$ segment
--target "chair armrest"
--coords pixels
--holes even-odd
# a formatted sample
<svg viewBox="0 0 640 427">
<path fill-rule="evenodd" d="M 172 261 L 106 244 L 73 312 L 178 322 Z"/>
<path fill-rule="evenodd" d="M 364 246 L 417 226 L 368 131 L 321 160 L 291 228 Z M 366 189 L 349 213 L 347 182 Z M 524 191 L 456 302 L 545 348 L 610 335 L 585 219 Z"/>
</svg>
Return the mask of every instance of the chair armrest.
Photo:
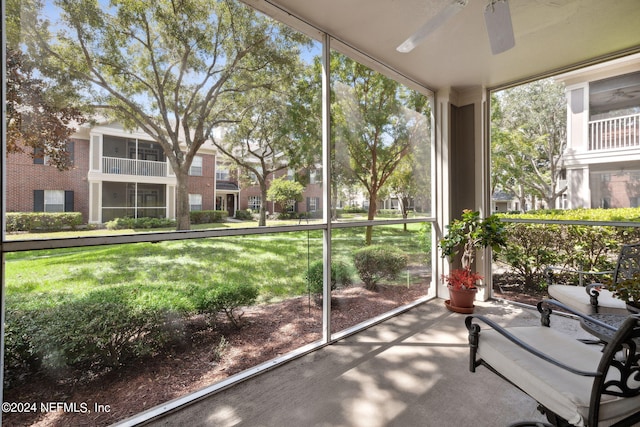
<svg viewBox="0 0 640 427">
<path fill-rule="evenodd" d="M 580 270 L 573 268 L 569 267 L 551 266 L 547 266 L 544 270 L 544 275 L 547 279 L 548 286 L 553 284 L 553 271 L 563 272 L 567 272 L 579 275 L 580 279 L 580 283 L 582 286 L 582 276 L 586 274 L 593 275 L 606 275 L 613 274 L 615 270 L 599 271 L 590 271 Z"/>
<path fill-rule="evenodd" d="M 585 285 L 585 290 L 588 295 L 592 298 L 591 303 L 593 305 L 597 305 L 598 299 L 599 294 L 600 296 L 600 291 L 607 288 L 607 285 L 603 283 L 592 283 L 586 286 Z"/>
<path fill-rule="evenodd" d="M 599 283 L 595 282 L 585 286 L 585 287 L 587 294 L 591 295 L 591 291 L 594 290 L 594 292 L 598 292 L 601 289 L 607 289 L 607 285 L 603 283 Z"/>
<path fill-rule="evenodd" d="M 574 368 L 544 353 L 513 335 L 506 329 L 499 325 L 495 322 L 481 315 L 468 315 L 465 320 L 465 324 L 469 332 L 469 340 L 471 348 L 472 356 L 471 364 L 477 366 L 475 359 L 475 354 L 480 337 L 480 327 L 477 323 L 473 323 L 474 318 L 481 321 L 490 327 L 516 345 L 531 354 L 547 362 L 576 375 L 592 377 L 603 375 L 598 372 L 584 371 Z M 566 338 L 571 340 L 571 337 Z"/>
<path fill-rule="evenodd" d="M 549 317 L 553 312 L 549 306 L 555 306 L 573 315 L 591 323 L 610 330 L 616 333 L 617 328 L 600 320 L 578 311 L 554 299 L 545 299 L 537 303 L 537 309 L 541 314 L 541 321 L 544 326 L 549 326 Z"/>
</svg>

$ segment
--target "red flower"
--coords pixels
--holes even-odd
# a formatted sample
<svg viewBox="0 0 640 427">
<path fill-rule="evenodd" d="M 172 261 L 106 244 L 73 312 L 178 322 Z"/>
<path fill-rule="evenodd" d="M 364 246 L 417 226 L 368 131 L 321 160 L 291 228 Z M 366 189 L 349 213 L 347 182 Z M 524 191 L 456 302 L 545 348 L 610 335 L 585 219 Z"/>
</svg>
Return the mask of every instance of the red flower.
<svg viewBox="0 0 640 427">
<path fill-rule="evenodd" d="M 442 275 L 442 279 L 446 281 L 448 285 L 455 289 L 472 289 L 476 288 L 476 282 L 483 279 L 483 276 L 482 276 L 476 272 L 472 272 L 470 269 L 453 269 L 449 275 Z"/>
</svg>

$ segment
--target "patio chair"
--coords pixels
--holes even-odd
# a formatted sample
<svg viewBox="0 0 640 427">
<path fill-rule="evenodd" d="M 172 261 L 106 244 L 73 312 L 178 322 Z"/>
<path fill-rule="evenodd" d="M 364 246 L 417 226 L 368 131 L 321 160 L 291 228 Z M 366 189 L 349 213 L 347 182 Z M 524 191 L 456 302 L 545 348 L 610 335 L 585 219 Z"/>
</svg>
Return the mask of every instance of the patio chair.
<svg viewBox="0 0 640 427">
<path fill-rule="evenodd" d="M 584 287 L 584 276 L 588 274 L 612 274 L 613 283 L 632 278 L 636 273 L 640 273 L 640 243 L 623 245 L 620 252 L 615 270 L 602 272 L 590 272 L 564 268 L 548 267 L 545 271 L 549 285 L 548 290 L 549 296 L 580 312 L 588 314 L 602 313 L 621 314 L 627 314 L 627 308 L 625 302 L 615 297 L 612 292 L 606 289 L 606 285 L 602 283 L 591 283 Z M 553 271 L 571 271 L 579 275 L 579 286 L 571 285 L 554 284 L 554 276 Z"/>
<path fill-rule="evenodd" d="M 541 316 L 541 325 L 503 328 L 491 320 L 480 315 L 470 315 L 464 320 L 469 333 L 470 355 L 470 371 L 474 372 L 479 365 L 484 366 L 518 388 L 539 403 L 538 408 L 554 426 L 630 426 L 640 422 L 640 357 L 636 343 L 640 335 L 640 315 L 629 315 L 604 348 L 586 344 L 565 333 L 551 327 L 552 306 L 557 306 L 593 323 L 598 321 L 554 300 L 544 300 L 537 305 Z M 610 327 L 603 323 L 603 327 Z"/>
</svg>

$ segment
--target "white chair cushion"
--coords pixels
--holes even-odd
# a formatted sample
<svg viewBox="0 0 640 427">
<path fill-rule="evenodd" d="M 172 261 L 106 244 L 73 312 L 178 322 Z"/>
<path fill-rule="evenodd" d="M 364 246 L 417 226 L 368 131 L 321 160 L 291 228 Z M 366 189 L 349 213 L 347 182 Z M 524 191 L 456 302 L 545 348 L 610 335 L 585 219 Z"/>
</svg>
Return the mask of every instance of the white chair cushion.
<svg viewBox="0 0 640 427">
<path fill-rule="evenodd" d="M 562 285 L 549 285 L 548 292 L 550 297 L 582 313 L 589 314 L 595 314 L 594 309 L 590 302 L 590 297 L 587 293 L 584 287 L 580 286 Z M 614 297 L 612 292 L 605 289 L 599 290 L 598 305 L 598 313 L 625 314 L 629 314 L 624 301 Z"/>
<path fill-rule="evenodd" d="M 590 397 L 594 378 L 572 374 L 533 355 L 522 349 L 494 330 L 483 328 L 480 334 L 478 353 L 479 357 L 545 407 L 576 426 L 584 426 L 588 417 Z M 585 344 L 571 337 L 550 328 L 541 326 L 507 328 L 509 332 L 551 357 L 577 369 L 594 372 L 597 368 L 602 354 L 599 346 Z M 599 420 L 601 426 L 609 425 L 616 421 L 637 411 L 640 406 L 640 396 L 625 398 L 603 395 L 600 407 Z"/>
</svg>

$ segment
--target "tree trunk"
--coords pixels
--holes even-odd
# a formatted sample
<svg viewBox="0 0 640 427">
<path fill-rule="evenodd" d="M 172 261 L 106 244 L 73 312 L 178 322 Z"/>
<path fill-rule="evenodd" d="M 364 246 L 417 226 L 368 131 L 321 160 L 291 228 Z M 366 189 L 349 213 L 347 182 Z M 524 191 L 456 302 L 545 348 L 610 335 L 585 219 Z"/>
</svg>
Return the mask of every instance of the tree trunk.
<svg viewBox="0 0 640 427">
<path fill-rule="evenodd" d="M 408 217 L 408 212 L 409 198 L 407 197 L 403 197 L 398 199 L 401 207 L 402 216 L 405 221 Z M 407 229 L 407 223 L 403 223 L 403 229 L 406 233 Z"/>
<path fill-rule="evenodd" d="M 338 200 L 338 189 L 337 180 L 333 179 L 331 183 L 332 188 L 331 195 L 331 207 L 330 220 L 333 221 L 337 221 L 338 217 L 337 212 L 337 208 L 336 208 Z"/>
<path fill-rule="evenodd" d="M 265 183 L 261 182 L 260 184 L 261 194 L 261 202 L 259 214 L 259 221 L 258 226 L 262 227 L 266 226 L 266 219 L 267 197 L 267 188 Z"/>
<path fill-rule="evenodd" d="M 174 172 L 176 176 L 177 185 L 176 192 L 176 230 L 190 230 L 189 198 L 188 183 L 188 168 L 183 165 L 178 168 L 174 167 Z"/>
<path fill-rule="evenodd" d="M 370 194 L 369 202 L 368 215 L 369 222 L 375 218 L 375 214 L 377 210 L 377 205 L 376 207 L 377 202 L 376 195 Z M 365 245 L 371 245 L 372 239 L 373 230 L 373 226 L 370 225 L 366 227 L 365 238 Z"/>
</svg>

